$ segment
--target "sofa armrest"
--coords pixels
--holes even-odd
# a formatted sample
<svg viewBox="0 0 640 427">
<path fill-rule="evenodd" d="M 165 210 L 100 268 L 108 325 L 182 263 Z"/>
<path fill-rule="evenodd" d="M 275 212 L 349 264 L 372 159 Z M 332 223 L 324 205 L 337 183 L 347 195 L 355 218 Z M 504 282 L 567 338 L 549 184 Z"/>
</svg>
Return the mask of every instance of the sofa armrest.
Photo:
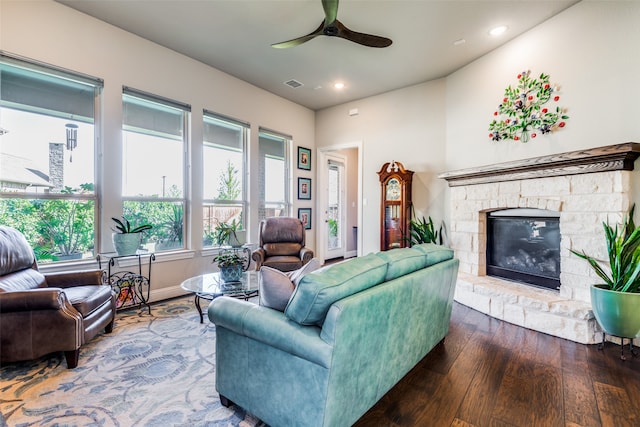
<svg viewBox="0 0 640 427">
<path fill-rule="evenodd" d="M 256 267 L 256 271 L 259 270 L 264 261 L 266 256 L 266 251 L 262 248 L 258 248 L 252 252 L 252 258 L 255 262 Z"/>
<path fill-rule="evenodd" d="M 302 265 L 304 265 L 308 263 L 313 257 L 314 253 L 311 249 L 304 247 L 300 250 L 300 258 L 302 261 Z"/>
<path fill-rule="evenodd" d="M 333 347 L 320 338 L 320 328 L 313 326 L 303 326 L 286 318 L 282 312 L 241 300 L 227 297 L 220 297 L 213 300 L 208 309 L 209 320 L 217 326 L 225 328 L 233 332 L 310 361 L 326 368 L 330 366 Z"/>
<path fill-rule="evenodd" d="M 94 270 L 90 270 L 70 272 L 51 273 L 45 274 L 45 278 L 49 287 L 65 288 L 78 286 L 95 285 L 99 285 L 103 284 L 103 270 L 96 269 Z"/>
<path fill-rule="evenodd" d="M 0 293 L 0 313 L 19 312 L 41 310 L 59 310 L 64 306 L 66 298 L 61 289 L 51 288 L 38 288 L 30 290 L 7 292 Z"/>
</svg>

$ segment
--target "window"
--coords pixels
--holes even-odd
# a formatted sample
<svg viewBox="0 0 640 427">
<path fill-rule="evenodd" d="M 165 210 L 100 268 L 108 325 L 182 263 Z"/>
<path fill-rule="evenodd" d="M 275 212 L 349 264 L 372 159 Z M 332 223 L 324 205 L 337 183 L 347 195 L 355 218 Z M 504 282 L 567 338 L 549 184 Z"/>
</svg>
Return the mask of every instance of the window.
<svg viewBox="0 0 640 427">
<path fill-rule="evenodd" d="M 246 158 L 246 150 L 249 128 L 248 124 L 220 116 L 210 112 L 204 111 L 203 150 L 203 162 L 204 166 L 203 179 L 204 198 L 203 203 L 203 246 L 223 245 L 215 232 L 216 226 L 221 223 L 225 223 L 235 226 L 240 230 L 244 230 L 244 221 L 246 217 L 246 184 L 245 180 Z"/>
<path fill-rule="evenodd" d="M 183 249 L 185 245 L 185 226 L 184 215 L 186 206 L 185 169 L 187 138 L 186 132 L 190 109 L 189 105 L 183 104 L 129 88 L 123 88 L 123 144 L 122 155 L 123 186 L 122 190 L 123 202 L 123 214 L 133 225 L 150 224 L 154 227 L 143 237 L 145 248 L 156 251 Z"/>
<path fill-rule="evenodd" d="M 288 157 L 290 142 L 291 138 L 261 129 L 259 135 L 259 174 L 260 180 L 259 184 L 260 196 L 259 219 L 274 216 L 290 216 L 289 176 L 289 155 Z"/>
<path fill-rule="evenodd" d="M 62 261 L 94 257 L 97 203 L 98 197 L 95 190 L 95 153 L 99 99 L 103 80 L 1 54 L 0 62 L 0 223 L 14 227 L 23 233 L 34 250 L 39 263 Z"/>
</svg>

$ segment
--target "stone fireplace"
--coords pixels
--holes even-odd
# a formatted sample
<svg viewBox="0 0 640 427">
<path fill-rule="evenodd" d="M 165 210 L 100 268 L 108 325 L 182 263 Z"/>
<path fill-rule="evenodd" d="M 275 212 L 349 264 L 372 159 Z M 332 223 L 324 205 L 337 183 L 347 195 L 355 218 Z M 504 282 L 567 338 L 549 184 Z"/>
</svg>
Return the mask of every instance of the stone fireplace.
<svg viewBox="0 0 640 427">
<path fill-rule="evenodd" d="M 601 281 L 586 262 L 571 254 L 570 249 L 585 251 L 599 259 L 607 259 L 602 222 L 620 223 L 633 202 L 634 188 L 637 193 L 639 179 L 633 171 L 635 159 L 640 155 L 640 144 L 626 143 L 616 145 L 444 173 L 439 176 L 447 181 L 450 187 L 450 243 L 460 261 L 460 269 L 455 297 L 456 301 L 499 319 L 528 328 L 581 343 L 595 343 L 602 339 L 590 305 L 590 285 Z M 559 219 L 560 243 L 560 290 L 543 289 L 487 275 L 486 253 L 487 233 L 487 214 L 513 208 L 526 208 L 557 212 Z"/>
</svg>

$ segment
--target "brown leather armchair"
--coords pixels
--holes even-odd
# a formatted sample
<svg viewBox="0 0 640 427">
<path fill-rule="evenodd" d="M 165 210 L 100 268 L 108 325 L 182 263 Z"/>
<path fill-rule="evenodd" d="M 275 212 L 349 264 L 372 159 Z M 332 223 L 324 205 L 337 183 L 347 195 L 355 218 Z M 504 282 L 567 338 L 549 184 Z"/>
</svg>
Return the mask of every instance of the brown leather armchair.
<svg viewBox="0 0 640 427">
<path fill-rule="evenodd" d="M 84 271 L 43 275 L 38 270 L 33 251 L 23 235 L 18 231 L 10 227 L 0 226 L 0 362 L 31 360 L 53 352 L 64 351 L 68 368 L 76 368 L 78 361 L 80 347 L 103 330 L 107 333 L 111 332 L 114 324 L 116 305 L 115 296 L 109 285 L 103 284 L 103 273 L 100 269 Z"/>
<path fill-rule="evenodd" d="M 272 267 L 282 271 L 292 271 L 300 268 L 311 260 L 314 255 L 313 251 L 305 247 L 305 230 L 302 221 L 296 218 L 288 217 L 270 217 L 261 221 L 259 225 L 259 248 L 253 251 L 252 257 L 256 264 L 256 270 L 260 269 L 262 265 Z"/>
</svg>

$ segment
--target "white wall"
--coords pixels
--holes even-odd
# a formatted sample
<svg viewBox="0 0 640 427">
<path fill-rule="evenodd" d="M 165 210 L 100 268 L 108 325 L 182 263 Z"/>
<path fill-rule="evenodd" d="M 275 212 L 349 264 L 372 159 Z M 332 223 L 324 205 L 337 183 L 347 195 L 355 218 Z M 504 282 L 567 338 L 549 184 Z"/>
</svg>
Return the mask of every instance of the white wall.
<svg viewBox="0 0 640 427">
<path fill-rule="evenodd" d="M 447 169 L 456 169 L 621 143 L 640 140 L 640 128 L 638 124 L 640 87 L 638 80 L 640 37 L 640 2 L 624 1 L 583 1 L 461 70 L 447 77 Z M 523 143 L 511 141 L 492 142 L 488 137 L 488 126 L 507 86 L 517 84 L 517 74 L 523 70 L 531 70 L 531 75 L 537 77 L 541 73 L 549 74 L 552 82 L 560 85 L 560 100 L 557 105 L 568 108 L 567 113 L 570 117 L 565 128 L 552 134 Z"/>
<path fill-rule="evenodd" d="M 257 164 L 258 127 L 262 126 L 293 136 L 292 161 L 295 161 L 296 141 L 301 141 L 305 147 L 313 149 L 315 119 L 313 111 L 283 99 L 196 61 L 50 0 L 19 1 L 0 0 L 0 47 L 3 51 L 104 79 L 102 147 L 104 157 L 102 175 L 103 192 L 102 219 L 121 215 L 120 191 L 121 187 L 120 158 L 122 111 L 122 86 L 128 86 L 189 104 L 192 108 L 191 144 L 192 194 L 193 206 L 199 206 L 202 200 L 201 174 L 202 109 L 206 109 L 251 123 L 250 164 Z M 211 257 L 200 257 L 202 229 L 201 210 L 195 209 L 190 236 L 194 253 L 189 254 L 194 260 L 166 262 L 158 262 L 154 265 L 152 286 L 155 291 L 178 284 L 187 277 L 206 271 L 212 271 Z M 253 199 L 249 213 L 249 238 L 254 242 L 257 238 L 257 201 Z M 109 221 L 103 221 L 101 251 L 111 250 Z M 249 168 L 250 194 L 258 194 L 257 179 Z M 308 247 L 315 247 L 314 235 L 307 238 Z M 153 161 L 153 152 L 147 158 L 139 161 Z M 298 205 L 294 205 L 292 215 L 296 215 Z M 296 182 L 296 176 L 292 176 L 292 183 Z M 293 174 L 297 173 L 294 165 Z"/>
<path fill-rule="evenodd" d="M 363 238 L 362 255 L 380 250 L 380 185 L 377 173 L 384 163 L 394 160 L 401 162 L 406 168 L 415 172 L 413 180 L 413 200 L 417 217 L 432 216 L 435 223 L 440 223 L 443 213 L 445 184 L 436 176 L 445 170 L 445 80 L 436 80 L 316 112 L 316 147 L 324 147 L 362 141 L 363 149 L 363 225 L 361 231 Z M 349 116 L 349 110 L 358 108 L 359 115 Z"/>
</svg>

